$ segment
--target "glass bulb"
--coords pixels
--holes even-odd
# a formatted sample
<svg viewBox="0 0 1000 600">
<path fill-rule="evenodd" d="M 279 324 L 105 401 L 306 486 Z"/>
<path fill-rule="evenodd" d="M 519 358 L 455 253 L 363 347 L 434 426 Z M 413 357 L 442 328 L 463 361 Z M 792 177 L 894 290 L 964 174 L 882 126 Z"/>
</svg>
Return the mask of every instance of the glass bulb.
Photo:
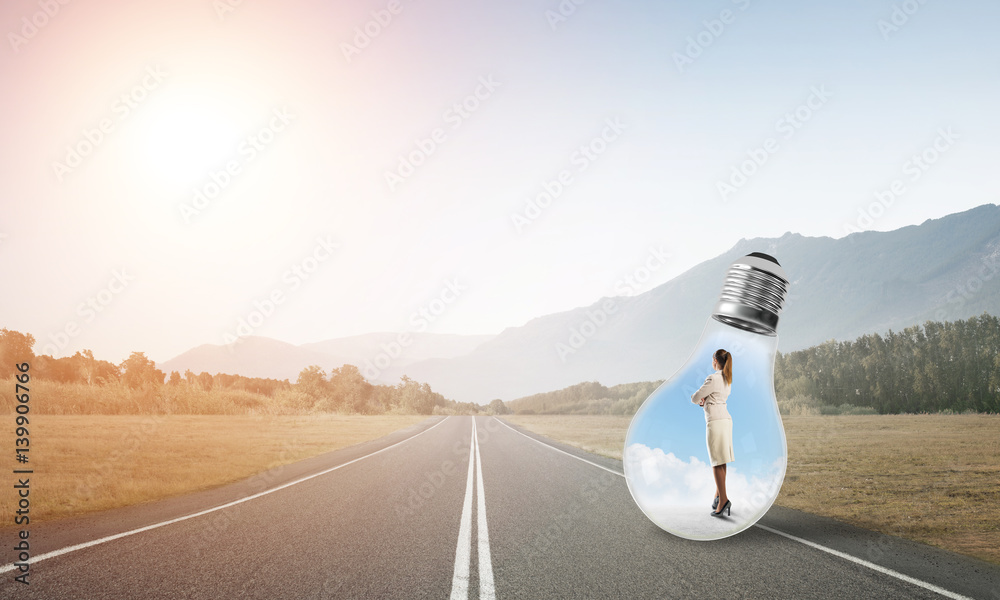
<svg viewBox="0 0 1000 600">
<path fill-rule="evenodd" d="M 785 435 L 774 392 L 773 372 L 777 343 L 776 328 L 789 280 L 774 257 L 754 252 L 731 264 L 718 302 L 698 344 L 686 363 L 645 400 L 631 421 L 624 450 L 624 473 L 631 495 L 645 515 L 665 531 L 691 540 L 713 540 L 731 536 L 753 525 L 767 512 L 781 489 L 786 467 L 787 451 Z M 733 461 L 725 465 L 725 489 L 731 505 L 720 518 L 710 515 L 717 486 L 707 444 L 707 412 L 691 399 L 714 371 L 713 354 L 721 348 L 731 353 L 732 382 L 725 406 L 731 418 Z M 713 408 L 715 418 L 725 413 Z"/>
</svg>

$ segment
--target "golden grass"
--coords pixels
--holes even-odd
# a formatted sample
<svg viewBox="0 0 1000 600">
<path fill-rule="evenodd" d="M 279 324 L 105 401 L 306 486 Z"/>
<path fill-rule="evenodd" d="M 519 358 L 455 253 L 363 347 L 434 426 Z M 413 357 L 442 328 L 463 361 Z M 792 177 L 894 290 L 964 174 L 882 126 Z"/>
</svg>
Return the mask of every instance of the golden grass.
<svg viewBox="0 0 1000 600">
<path fill-rule="evenodd" d="M 783 416 L 789 450 L 788 469 L 776 504 L 834 518 L 865 528 L 922 542 L 1000 564 L 1000 415 L 869 415 L 861 416 Z M 595 453 L 621 459 L 625 436 L 632 417 L 594 416 L 515 415 L 503 418 L 533 431 Z"/>
<path fill-rule="evenodd" d="M 274 467 L 382 436 L 428 418 L 420 415 L 353 416 L 333 415 L 297 416 L 173 415 L 33 415 L 29 426 L 31 445 L 29 466 L 35 470 L 31 483 L 31 521 L 35 522 L 160 499 L 230 483 Z M 14 415 L 0 415 L 7 423 L 0 430 L 0 447 L 14 454 Z M 1 496 L 0 526 L 12 525 L 15 499 L 10 489 Z"/>
<path fill-rule="evenodd" d="M 242 390 L 219 388 L 204 391 L 200 386 L 183 383 L 179 385 L 148 386 L 132 389 L 120 381 L 103 385 L 89 385 L 82 383 L 63 383 L 33 377 L 30 384 L 33 413 L 49 415 L 138 415 L 171 414 L 210 415 L 299 415 L 311 412 L 315 399 L 291 389 L 279 389 L 272 397 Z M 0 414 L 13 414 L 16 406 L 14 378 L 0 380 Z"/>
</svg>

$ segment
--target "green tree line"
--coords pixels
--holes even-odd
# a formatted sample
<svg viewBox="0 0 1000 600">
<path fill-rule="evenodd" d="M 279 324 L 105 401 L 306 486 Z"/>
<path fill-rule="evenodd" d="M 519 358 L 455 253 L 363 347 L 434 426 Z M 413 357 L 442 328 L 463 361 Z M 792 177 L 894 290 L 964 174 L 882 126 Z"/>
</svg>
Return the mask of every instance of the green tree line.
<svg viewBox="0 0 1000 600">
<path fill-rule="evenodd" d="M 642 403 L 663 381 L 622 384 L 608 387 L 596 382 L 584 382 L 560 390 L 541 393 L 513 400 L 508 403 L 510 409 L 519 414 L 592 414 L 633 415 Z"/>
<path fill-rule="evenodd" d="M 461 403 L 451 400 L 432 390 L 429 384 L 418 382 L 404 375 L 398 385 L 375 384 L 368 382 L 355 365 L 347 364 L 334 369 L 327 375 L 322 368 L 314 364 L 300 371 L 293 390 L 301 395 L 301 400 L 316 410 L 365 414 L 383 414 L 389 412 L 400 412 L 414 414 L 500 414 L 507 408 L 493 403 L 486 407 L 471 402 Z"/>
<path fill-rule="evenodd" d="M 980 316 L 952 322 L 927 322 L 922 326 L 909 327 L 897 332 L 866 334 L 852 341 L 830 341 L 804 350 L 777 355 L 775 365 L 775 387 L 778 400 L 799 397 L 811 398 L 822 405 L 851 405 L 869 408 L 880 414 L 954 411 L 1000 412 L 1000 318 L 985 313 Z"/>
<path fill-rule="evenodd" d="M 505 414 L 509 411 L 499 398 L 486 406 L 455 402 L 432 390 L 430 386 L 405 376 L 395 385 L 369 383 L 355 365 L 343 365 L 327 373 L 316 364 L 302 369 L 295 383 L 283 380 L 218 373 L 214 374 L 172 371 L 168 376 L 141 352 L 134 352 L 119 364 L 97 359 L 89 349 L 68 357 L 36 356 L 32 349 L 35 343 L 33 335 L 0 328 L 0 379 L 13 376 L 17 363 L 28 362 L 31 366 L 32 379 L 50 386 L 46 391 L 59 396 L 46 404 L 52 412 L 75 413 L 110 413 L 181 412 L 232 414 L 242 412 L 281 413 L 330 412 L 358 414 L 410 413 L 415 414 Z M 14 406 L 5 389 L 0 391 L 0 405 Z"/>
<path fill-rule="evenodd" d="M 852 341 L 829 341 L 810 348 L 776 355 L 774 385 L 779 408 L 783 414 L 884 414 L 938 412 L 1000 413 L 1000 318 L 985 313 L 980 316 L 952 322 L 928 322 L 896 332 L 866 334 Z M 585 382 L 560 390 L 537 394 L 509 401 L 510 408 L 519 413 L 632 415 L 660 382 L 642 382 L 606 387 L 596 382 Z"/>
</svg>

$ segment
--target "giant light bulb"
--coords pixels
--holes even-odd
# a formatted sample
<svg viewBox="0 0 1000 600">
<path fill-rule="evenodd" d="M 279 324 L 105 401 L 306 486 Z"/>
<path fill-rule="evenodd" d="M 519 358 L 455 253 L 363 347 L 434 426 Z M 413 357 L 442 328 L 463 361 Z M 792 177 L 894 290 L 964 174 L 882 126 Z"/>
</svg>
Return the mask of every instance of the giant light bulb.
<svg viewBox="0 0 1000 600">
<path fill-rule="evenodd" d="M 720 297 L 696 347 L 686 363 L 647 398 L 631 421 L 624 448 L 624 472 L 630 493 L 642 511 L 658 526 L 673 534 L 692 540 L 713 540 L 731 536 L 753 525 L 767 512 L 777 496 L 785 474 L 787 451 L 785 436 L 774 392 L 773 370 L 777 344 L 776 328 L 789 283 L 785 272 L 774 258 L 756 251 L 734 262 L 728 270 Z M 733 462 L 727 462 L 725 484 L 731 506 L 722 518 L 711 515 L 716 486 L 707 445 L 705 409 L 691 400 L 713 370 L 712 357 L 718 348 L 731 352 L 733 381 L 726 405 L 732 420 Z"/>
</svg>

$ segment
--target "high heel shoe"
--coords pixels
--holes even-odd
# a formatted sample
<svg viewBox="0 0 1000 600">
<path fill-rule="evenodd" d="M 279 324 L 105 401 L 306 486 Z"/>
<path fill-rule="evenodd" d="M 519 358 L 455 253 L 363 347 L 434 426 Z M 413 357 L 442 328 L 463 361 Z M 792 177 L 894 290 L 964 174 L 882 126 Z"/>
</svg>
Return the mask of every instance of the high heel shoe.
<svg viewBox="0 0 1000 600">
<path fill-rule="evenodd" d="M 717 509 L 719 502 L 719 496 L 715 496 L 711 507 L 713 511 Z"/>
<path fill-rule="evenodd" d="M 727 516 L 731 516 L 731 500 L 727 500 L 726 504 L 722 506 L 722 508 L 718 510 L 718 512 L 714 511 L 714 510 L 710 512 L 710 515 L 716 517 L 721 517 L 723 512 L 727 512 Z"/>
</svg>

